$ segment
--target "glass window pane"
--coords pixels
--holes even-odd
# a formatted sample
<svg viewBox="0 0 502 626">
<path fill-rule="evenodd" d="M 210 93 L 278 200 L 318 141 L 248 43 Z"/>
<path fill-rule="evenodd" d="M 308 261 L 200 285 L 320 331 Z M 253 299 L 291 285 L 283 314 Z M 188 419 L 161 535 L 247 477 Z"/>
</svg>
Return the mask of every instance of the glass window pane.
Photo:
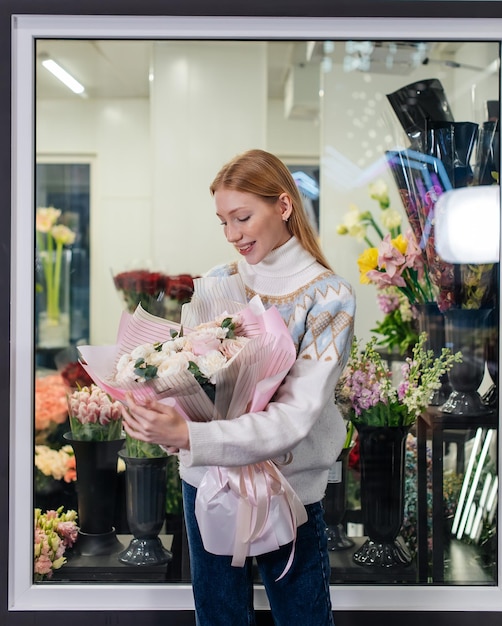
<svg viewBox="0 0 502 626">
<path fill-rule="evenodd" d="M 36 206 L 62 210 L 57 220 L 77 235 L 57 258 L 57 250 L 47 250 L 46 232 L 37 234 L 35 422 L 35 507 L 75 509 L 83 519 L 84 480 L 102 482 L 97 476 L 74 480 L 74 449 L 63 436 L 70 428 L 66 407 L 66 380 L 88 382 L 76 359 L 78 344 L 113 344 L 125 304 L 114 279 L 120 271 L 196 276 L 228 258 L 228 245 L 217 228 L 207 187 L 221 160 L 252 146 L 230 142 L 212 159 L 215 137 L 222 137 L 240 106 L 249 116 L 245 139 L 278 154 L 294 174 L 315 221 L 326 254 L 338 272 L 352 283 L 359 299 L 355 334 L 366 342 L 376 333 L 379 351 L 399 385 L 402 365 L 423 330 L 436 357 L 444 345 L 462 353 L 463 360 L 444 378 L 422 414 L 388 453 L 371 460 L 358 432 L 331 470 L 324 502 L 333 584 L 497 585 L 497 490 L 499 277 L 497 260 L 483 257 L 488 244 L 480 234 L 494 232 L 490 210 L 468 209 L 455 218 L 457 191 L 499 187 L 499 44 L 491 42 L 343 41 L 160 41 L 42 40 L 37 42 L 37 154 L 52 158 L 64 153 L 92 154 L 95 165 L 68 162 L 47 163 L 41 158 L 36 171 Z M 125 476 L 133 471 L 118 460 L 116 449 L 112 454 L 113 503 L 110 531 L 81 533 L 50 580 L 65 582 L 190 582 L 190 575 L 175 457 L 170 457 L 165 478 L 167 501 L 161 513 L 157 562 L 139 565 L 119 559 L 133 541 Z M 392 284 L 360 284 L 359 256 L 370 248 L 378 248 L 387 232 L 395 239 L 399 231 L 420 249 L 424 265 L 410 266 L 423 291 L 418 298 Z M 49 316 L 49 269 L 58 266 L 58 288 L 68 287 L 57 302 L 57 314 L 67 302 L 68 324 L 64 341 L 41 338 Z M 461 256 L 444 260 L 434 245 L 443 235 L 433 217 L 437 201 L 448 192 L 454 201 L 444 209 L 454 224 L 463 216 L 468 220 L 449 249 Z M 40 63 L 49 54 L 77 71 L 89 94 L 86 99 L 69 93 Z M 227 70 L 236 76 L 235 100 L 211 84 L 225 84 Z M 192 224 L 190 253 L 186 255 L 186 219 Z M 222 65 L 209 79 L 204 72 L 209 62 Z M 466 232 L 474 245 L 461 257 Z M 151 90 L 144 70 L 153 69 L 154 85 Z M 369 491 L 364 472 L 376 478 Z M 50 578 L 43 573 L 34 577 L 42 585 Z M 386 199 L 374 196 L 377 182 Z M 389 458 L 397 472 L 386 474 Z M 248 70 L 237 68 L 236 57 Z"/>
</svg>

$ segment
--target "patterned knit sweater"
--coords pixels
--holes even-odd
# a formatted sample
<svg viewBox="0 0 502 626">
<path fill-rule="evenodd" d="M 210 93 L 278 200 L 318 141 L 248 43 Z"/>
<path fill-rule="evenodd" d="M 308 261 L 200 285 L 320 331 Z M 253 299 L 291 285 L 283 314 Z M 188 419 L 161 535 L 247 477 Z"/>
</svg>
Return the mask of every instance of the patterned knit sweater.
<svg viewBox="0 0 502 626">
<path fill-rule="evenodd" d="M 287 243 L 272 252 L 260 263 L 252 266 L 244 261 L 214 268 L 207 275 L 223 278 L 238 272 L 245 284 L 248 300 L 258 293 L 265 307 L 275 306 L 288 326 L 297 349 L 297 360 L 265 411 L 245 414 L 233 420 L 206 422 L 189 422 L 190 450 L 180 451 L 180 470 L 182 478 L 195 487 L 199 485 L 208 465 L 239 466 L 274 458 L 279 464 L 289 456 L 292 461 L 278 466 L 305 505 L 323 499 L 328 474 L 342 447 L 346 433 L 343 421 L 334 401 L 334 388 L 348 357 L 353 331 L 355 300 L 351 287 L 345 280 L 320 265 L 293 236 Z"/>
</svg>

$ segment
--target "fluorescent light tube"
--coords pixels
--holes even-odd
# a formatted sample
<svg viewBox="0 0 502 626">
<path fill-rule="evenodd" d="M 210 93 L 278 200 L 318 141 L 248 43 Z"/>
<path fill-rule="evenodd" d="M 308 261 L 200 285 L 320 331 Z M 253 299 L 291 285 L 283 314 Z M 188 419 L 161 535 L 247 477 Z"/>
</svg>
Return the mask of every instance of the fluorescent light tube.
<svg viewBox="0 0 502 626">
<path fill-rule="evenodd" d="M 74 78 L 65 70 L 52 59 L 42 59 L 42 65 L 76 94 L 82 94 L 85 90 L 84 86 L 80 83 Z"/>
</svg>

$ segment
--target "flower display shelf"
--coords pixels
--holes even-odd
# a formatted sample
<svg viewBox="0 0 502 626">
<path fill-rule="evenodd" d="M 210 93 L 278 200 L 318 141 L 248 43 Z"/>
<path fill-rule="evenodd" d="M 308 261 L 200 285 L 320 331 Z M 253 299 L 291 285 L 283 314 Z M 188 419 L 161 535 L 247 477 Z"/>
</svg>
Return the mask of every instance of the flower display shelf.
<svg viewBox="0 0 502 626">
<path fill-rule="evenodd" d="M 119 561 L 116 554 L 100 555 L 89 557 L 84 557 L 75 552 L 70 552 L 65 555 L 68 559 L 67 563 L 54 574 L 52 581 L 85 582 L 163 582 L 172 581 L 171 572 L 171 563 L 160 565 L 148 565 L 140 567 L 124 564 Z M 165 549 L 170 550 L 172 546 L 173 535 L 159 535 Z M 116 535 L 119 542 L 124 545 L 128 545 L 133 538 L 133 535 Z"/>
<path fill-rule="evenodd" d="M 417 579 L 417 572 L 414 562 L 406 566 L 398 566 L 390 568 L 378 567 L 362 567 L 354 562 L 353 558 L 353 554 L 360 550 L 365 543 L 368 537 L 365 536 L 361 537 L 351 537 L 354 543 L 353 547 L 349 549 L 341 551 L 331 551 L 329 555 L 331 570 L 330 584 L 376 583 L 384 584 L 399 583 L 416 583 Z"/>
</svg>

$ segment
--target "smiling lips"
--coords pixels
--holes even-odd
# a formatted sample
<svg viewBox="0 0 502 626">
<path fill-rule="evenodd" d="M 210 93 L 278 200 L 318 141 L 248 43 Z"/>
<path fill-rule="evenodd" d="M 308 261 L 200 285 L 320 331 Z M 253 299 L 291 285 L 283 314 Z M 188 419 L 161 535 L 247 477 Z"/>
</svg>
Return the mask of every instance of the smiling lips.
<svg viewBox="0 0 502 626">
<path fill-rule="evenodd" d="M 238 246 L 237 248 L 238 252 L 242 255 L 247 255 L 252 249 L 254 245 L 254 242 L 243 246 Z"/>
</svg>

